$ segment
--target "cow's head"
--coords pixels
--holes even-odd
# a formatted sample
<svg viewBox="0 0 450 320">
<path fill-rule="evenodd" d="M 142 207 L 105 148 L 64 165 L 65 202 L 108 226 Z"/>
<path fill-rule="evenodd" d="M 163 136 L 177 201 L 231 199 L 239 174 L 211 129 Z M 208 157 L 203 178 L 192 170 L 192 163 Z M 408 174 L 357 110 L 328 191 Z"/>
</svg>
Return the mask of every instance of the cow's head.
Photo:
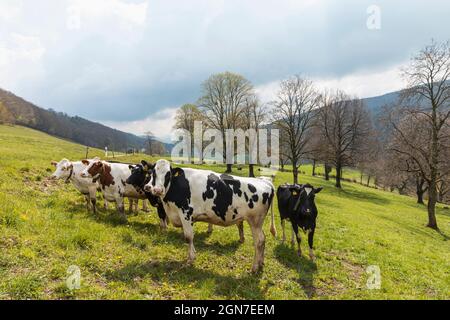
<svg viewBox="0 0 450 320">
<path fill-rule="evenodd" d="M 173 170 L 171 167 L 170 162 L 164 159 L 159 159 L 155 164 L 152 169 L 149 182 L 145 185 L 144 190 L 153 194 L 153 195 L 163 197 L 167 192 L 170 186 L 170 182 L 172 177 Z"/>
<path fill-rule="evenodd" d="M 315 195 L 321 191 L 324 187 L 315 188 L 309 184 L 302 185 L 293 185 L 289 186 L 289 189 L 293 198 L 293 206 L 292 210 L 298 214 L 307 216 L 308 215 L 317 214 L 317 209 L 315 203 Z"/>
<path fill-rule="evenodd" d="M 143 188 L 145 184 L 149 182 L 151 171 L 152 165 L 148 163 L 144 160 L 142 160 L 140 164 L 133 165 L 129 165 L 129 167 L 131 171 L 131 175 L 127 178 L 126 183 L 138 188 Z"/>
<path fill-rule="evenodd" d="M 81 171 L 80 176 L 84 178 L 93 178 L 95 179 L 99 177 L 103 171 L 103 167 L 104 165 L 102 161 L 97 159 L 91 160 L 92 161 L 86 159 L 82 160 L 82 162 L 86 167 Z"/>
<path fill-rule="evenodd" d="M 53 161 L 51 163 L 54 167 L 55 165 L 55 170 L 51 176 L 50 175 L 50 179 L 68 179 L 71 175 L 73 171 L 73 166 L 72 162 L 67 159 L 63 159 L 59 162 Z"/>
</svg>

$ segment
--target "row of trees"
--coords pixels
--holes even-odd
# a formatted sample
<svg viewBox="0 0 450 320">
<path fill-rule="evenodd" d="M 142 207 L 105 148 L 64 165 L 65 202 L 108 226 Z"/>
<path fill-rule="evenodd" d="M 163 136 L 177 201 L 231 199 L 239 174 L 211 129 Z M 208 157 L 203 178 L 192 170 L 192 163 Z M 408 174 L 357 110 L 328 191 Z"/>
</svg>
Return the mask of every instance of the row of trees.
<svg viewBox="0 0 450 320">
<path fill-rule="evenodd" d="M 392 189 L 396 188 L 403 193 L 409 189 L 414 189 L 418 203 L 423 203 L 425 192 L 428 197 L 427 209 L 428 213 L 428 227 L 438 229 L 435 212 L 436 202 L 445 200 L 449 190 L 450 181 L 450 43 L 438 43 L 434 41 L 411 59 L 410 64 L 402 70 L 402 75 L 408 86 L 402 91 L 398 100 L 395 104 L 386 106 L 383 121 L 388 132 L 384 149 L 386 156 L 380 156 L 375 159 L 374 164 L 377 176 L 384 180 L 383 183 Z M 391 172 L 391 178 L 386 176 L 386 172 Z"/>
<path fill-rule="evenodd" d="M 329 179 L 330 169 L 335 168 L 335 186 L 340 189 L 343 167 L 355 167 L 368 176 L 374 178 L 377 186 L 405 193 L 416 193 L 419 202 L 423 204 L 426 193 L 428 200 L 429 227 L 437 229 L 435 214 L 436 201 L 443 201 L 449 187 L 449 136 L 449 109 L 450 91 L 448 78 L 450 74 L 450 52 L 448 44 L 438 44 L 434 42 L 414 57 L 402 73 L 408 84 L 395 105 L 386 106 L 380 130 L 373 126 L 373 117 L 361 99 L 351 96 L 340 90 L 319 91 L 312 81 L 297 75 L 281 81 L 274 101 L 264 105 L 258 99 L 252 84 L 241 75 L 228 72 L 211 75 L 202 85 L 202 94 L 196 104 L 185 104 L 177 111 L 175 127 L 184 129 L 194 133 L 194 121 L 202 121 L 205 128 L 219 129 L 224 138 L 225 151 L 225 129 L 259 129 L 263 127 L 277 127 L 280 133 L 280 163 L 282 171 L 286 164 L 291 165 L 294 184 L 299 182 L 299 168 L 302 163 L 309 162 L 313 163 L 313 176 L 317 162 L 325 166 L 325 179 Z M 250 165 L 250 176 L 254 176 L 254 168 Z M 227 172 L 232 172 L 232 165 L 227 165 Z"/>
</svg>

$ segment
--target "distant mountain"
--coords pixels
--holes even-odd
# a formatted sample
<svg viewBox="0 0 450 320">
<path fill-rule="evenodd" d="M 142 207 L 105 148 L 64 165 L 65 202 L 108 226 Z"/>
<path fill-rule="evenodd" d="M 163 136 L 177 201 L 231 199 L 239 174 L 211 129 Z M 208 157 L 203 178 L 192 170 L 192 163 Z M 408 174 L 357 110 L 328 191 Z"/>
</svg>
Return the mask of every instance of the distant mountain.
<svg viewBox="0 0 450 320">
<path fill-rule="evenodd" d="M 4 123 L 21 125 L 45 132 L 51 135 L 70 140 L 84 145 L 103 149 L 106 145 L 111 150 L 119 151 L 123 152 L 132 148 L 139 149 L 146 148 L 148 144 L 145 138 L 111 128 L 99 123 L 93 122 L 77 116 L 70 116 L 64 113 L 54 111 L 41 108 L 17 96 L 10 92 L 0 89 L 0 123 Z M 156 141 L 154 143 L 162 148 L 157 148 L 160 154 L 170 151 L 171 145 Z"/>
<path fill-rule="evenodd" d="M 394 92 L 389 93 L 379 96 L 364 98 L 363 100 L 368 108 L 372 113 L 373 116 L 379 115 L 382 110 L 383 106 L 395 104 L 398 100 L 400 96 L 400 91 L 396 91 Z"/>
</svg>

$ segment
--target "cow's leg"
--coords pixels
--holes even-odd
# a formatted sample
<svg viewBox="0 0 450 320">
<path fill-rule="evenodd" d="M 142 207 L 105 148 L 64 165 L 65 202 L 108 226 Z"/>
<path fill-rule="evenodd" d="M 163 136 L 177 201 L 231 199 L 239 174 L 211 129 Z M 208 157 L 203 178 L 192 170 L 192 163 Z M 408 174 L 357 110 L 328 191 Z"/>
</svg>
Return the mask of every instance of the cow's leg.
<svg viewBox="0 0 450 320">
<path fill-rule="evenodd" d="M 107 210 L 108 208 L 108 202 L 105 197 L 103 197 L 104 205 L 104 209 Z"/>
<path fill-rule="evenodd" d="M 133 211 L 133 205 L 134 199 L 130 198 L 128 198 L 129 202 L 129 213 L 131 214 Z"/>
<path fill-rule="evenodd" d="M 243 221 L 242 221 L 238 223 L 237 222 L 237 227 L 239 231 L 239 239 L 240 237 L 239 241 L 240 243 L 244 243 L 245 242 L 244 227 Z"/>
<path fill-rule="evenodd" d="M 96 213 L 96 192 L 97 194 L 96 188 L 90 188 L 89 192 L 89 196 L 92 207 L 92 211 L 95 215 Z"/>
<path fill-rule="evenodd" d="M 149 212 L 148 205 L 148 200 L 144 199 L 143 198 L 142 210 L 145 212 Z"/>
<path fill-rule="evenodd" d="M 138 206 L 139 204 L 139 199 L 134 199 L 134 210 L 133 210 L 136 214 L 139 210 Z"/>
<path fill-rule="evenodd" d="M 184 210 L 179 210 L 179 216 L 181 221 L 185 239 L 188 244 L 189 248 L 188 249 L 188 257 L 187 262 L 190 264 L 194 262 L 195 258 L 195 248 L 193 242 L 194 237 L 193 226 L 192 216 L 188 217 L 189 216 L 182 211 Z"/>
<path fill-rule="evenodd" d="M 162 230 L 166 230 L 167 228 L 167 216 L 162 204 L 158 204 L 157 206 L 157 210 L 158 216 L 160 219 L 160 227 Z"/>
<path fill-rule="evenodd" d="M 300 234 L 298 229 L 298 225 L 296 223 L 292 223 L 293 230 L 295 234 L 297 240 L 298 250 L 298 256 L 301 256 L 302 253 L 301 248 L 301 239 Z"/>
<path fill-rule="evenodd" d="M 311 228 L 313 229 L 308 230 L 308 239 L 309 251 L 309 255 L 311 260 L 315 260 L 315 257 L 313 249 L 313 241 L 315 228 Z"/>
<path fill-rule="evenodd" d="M 254 243 L 255 251 L 254 261 L 252 267 L 251 271 L 254 273 L 259 271 L 262 267 L 264 263 L 265 236 L 262 228 L 264 219 L 264 214 L 260 217 L 254 217 L 248 220 L 248 222 L 251 228 Z"/>
<path fill-rule="evenodd" d="M 119 196 L 115 198 L 117 209 L 119 213 L 121 216 L 122 220 L 127 221 L 127 219 L 125 213 L 124 202 L 124 198 L 120 196 Z"/>
<path fill-rule="evenodd" d="M 213 226 L 210 222 L 208 225 L 208 229 L 207 232 L 209 235 L 212 234 L 213 230 Z"/>
<path fill-rule="evenodd" d="M 285 225 L 285 219 L 281 219 L 282 233 L 282 243 L 284 244 L 286 240 Z"/>
<path fill-rule="evenodd" d="M 90 213 L 91 209 L 90 198 L 89 194 L 85 194 L 85 199 L 87 212 Z"/>
<path fill-rule="evenodd" d="M 291 229 L 291 245 L 292 247 L 295 246 L 295 234 L 293 226 Z"/>
<path fill-rule="evenodd" d="M 96 213 L 96 201 L 97 201 L 95 197 L 93 197 L 92 199 L 91 197 L 92 210 L 95 215 Z"/>
</svg>

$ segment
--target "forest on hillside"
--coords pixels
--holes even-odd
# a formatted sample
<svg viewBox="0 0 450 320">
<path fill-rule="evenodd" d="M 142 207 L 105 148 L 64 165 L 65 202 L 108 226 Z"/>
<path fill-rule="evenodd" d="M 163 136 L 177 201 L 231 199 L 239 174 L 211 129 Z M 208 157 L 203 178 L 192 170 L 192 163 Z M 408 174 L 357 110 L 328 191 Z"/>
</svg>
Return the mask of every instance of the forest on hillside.
<svg viewBox="0 0 450 320">
<path fill-rule="evenodd" d="M 107 147 L 112 150 L 125 152 L 131 150 L 140 150 L 145 149 L 152 154 L 163 154 L 167 153 L 165 145 L 161 142 L 156 140 L 152 137 L 141 137 L 105 126 L 99 123 L 93 122 L 77 116 L 70 116 L 64 113 L 41 108 L 17 96 L 10 92 L 0 89 L 0 124 L 14 124 L 21 125 L 36 129 L 55 136 L 70 140 L 90 147 L 103 148 Z"/>
</svg>

